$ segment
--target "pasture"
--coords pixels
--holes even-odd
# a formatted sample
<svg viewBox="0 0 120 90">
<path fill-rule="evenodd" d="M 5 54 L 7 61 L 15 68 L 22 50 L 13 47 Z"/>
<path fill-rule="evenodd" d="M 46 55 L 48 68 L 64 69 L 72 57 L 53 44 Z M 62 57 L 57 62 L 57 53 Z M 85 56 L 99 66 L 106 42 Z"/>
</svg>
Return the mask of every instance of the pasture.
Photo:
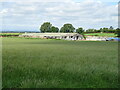
<svg viewBox="0 0 120 90">
<path fill-rule="evenodd" d="M 116 34 L 112 33 L 87 33 L 84 35 L 96 36 L 102 36 L 113 37 L 118 36 Z"/>
<path fill-rule="evenodd" d="M 18 36 L 24 33 L 0 33 L 0 36 Z"/>
<path fill-rule="evenodd" d="M 3 73 L 2 71 L 3 77 L 3 88 L 117 88 L 118 86 L 118 49 L 118 43 L 116 42 L 94 41 L 74 41 L 54 40 L 40 39 L 16 38 L 4 37 L 2 40 L 2 44 L 3 46 L 2 51 L 3 51 L 2 55 Z"/>
</svg>

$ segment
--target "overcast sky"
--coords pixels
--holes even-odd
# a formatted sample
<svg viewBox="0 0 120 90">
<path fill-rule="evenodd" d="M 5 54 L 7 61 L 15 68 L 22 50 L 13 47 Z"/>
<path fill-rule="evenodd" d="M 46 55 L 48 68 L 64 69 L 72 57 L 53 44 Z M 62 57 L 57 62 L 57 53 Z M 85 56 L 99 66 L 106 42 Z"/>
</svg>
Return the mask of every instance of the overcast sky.
<svg viewBox="0 0 120 90">
<path fill-rule="evenodd" d="M 115 28 L 119 27 L 118 26 L 118 1 L 120 0 L 29 0 L 29 2 L 25 2 L 25 0 L 18 0 L 20 1 L 14 0 L 2 0 L 0 3 L 0 21 L 2 21 L 2 23 L 0 25 L 1 28 L 2 26 L 2 30 L 17 30 L 15 31 L 23 30 L 34 31 L 38 31 L 40 26 L 43 22 L 51 22 L 53 26 L 56 26 L 60 28 L 66 23 L 72 23 L 75 28 L 82 27 L 85 29 L 91 28 L 95 28 L 97 29 L 103 27 L 108 27 L 112 26 Z"/>
</svg>

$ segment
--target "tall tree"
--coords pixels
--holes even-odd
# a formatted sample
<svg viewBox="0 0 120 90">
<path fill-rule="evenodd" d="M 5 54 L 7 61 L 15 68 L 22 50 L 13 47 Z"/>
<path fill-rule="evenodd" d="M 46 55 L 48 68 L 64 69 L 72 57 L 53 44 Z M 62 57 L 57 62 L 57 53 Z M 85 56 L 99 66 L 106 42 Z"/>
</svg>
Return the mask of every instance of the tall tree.
<svg viewBox="0 0 120 90">
<path fill-rule="evenodd" d="M 51 30 L 52 24 L 50 22 L 46 22 L 42 24 L 40 28 L 40 31 L 44 33 L 45 32 L 51 32 Z"/>
<path fill-rule="evenodd" d="M 58 32 L 59 30 L 59 28 L 57 27 L 52 26 L 50 31 L 53 32 Z"/>
<path fill-rule="evenodd" d="M 76 33 L 83 34 L 84 32 L 83 28 L 82 27 L 77 29 L 76 28 Z"/>
<path fill-rule="evenodd" d="M 104 32 L 102 27 L 101 29 L 100 27 L 100 32 L 103 33 Z"/>
<path fill-rule="evenodd" d="M 120 36 L 120 28 L 117 28 L 115 32 L 115 35 L 116 33 L 119 38 Z"/>
<path fill-rule="evenodd" d="M 112 30 L 114 29 L 111 25 L 109 29 Z"/>
<path fill-rule="evenodd" d="M 108 33 L 109 31 L 109 29 L 104 27 L 103 29 L 103 33 L 104 32 Z"/>
<path fill-rule="evenodd" d="M 72 24 L 64 24 L 62 28 L 61 27 L 60 32 L 68 33 L 69 32 L 70 33 L 74 32 L 75 29 Z"/>
<path fill-rule="evenodd" d="M 85 31 L 88 33 L 94 33 L 94 30 L 96 29 L 89 29 Z"/>
</svg>

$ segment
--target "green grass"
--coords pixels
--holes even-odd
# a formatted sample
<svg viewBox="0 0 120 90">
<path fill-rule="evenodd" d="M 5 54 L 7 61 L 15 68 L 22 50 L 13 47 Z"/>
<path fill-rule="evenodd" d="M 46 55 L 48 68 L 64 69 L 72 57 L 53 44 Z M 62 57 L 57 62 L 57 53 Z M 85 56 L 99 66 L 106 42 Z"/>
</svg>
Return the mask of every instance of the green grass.
<svg viewBox="0 0 120 90">
<path fill-rule="evenodd" d="M 84 35 L 98 36 L 104 36 L 113 37 L 118 36 L 113 33 L 88 33 Z"/>
<path fill-rule="evenodd" d="M 3 38 L 3 87 L 6 88 L 117 88 L 118 86 L 118 72 L 118 67 L 117 54 L 118 52 L 117 47 L 118 43 L 116 42 L 105 42 L 95 41 L 75 41 L 53 40 L 35 39 L 13 38 Z"/>
<path fill-rule="evenodd" d="M 16 35 L 20 35 L 24 33 L 0 33 L 0 36 L 9 36 Z"/>
</svg>

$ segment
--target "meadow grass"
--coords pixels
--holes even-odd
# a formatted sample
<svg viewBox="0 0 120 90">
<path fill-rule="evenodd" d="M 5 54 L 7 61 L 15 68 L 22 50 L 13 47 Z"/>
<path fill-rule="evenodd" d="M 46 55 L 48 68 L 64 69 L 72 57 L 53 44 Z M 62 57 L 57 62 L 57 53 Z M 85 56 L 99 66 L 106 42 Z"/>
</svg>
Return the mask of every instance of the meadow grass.
<svg viewBox="0 0 120 90">
<path fill-rule="evenodd" d="M 115 88 L 119 87 L 118 84 L 118 55 L 117 48 L 118 44 L 117 42 L 93 41 L 73 41 L 55 40 L 35 39 L 15 38 L 3 38 L 3 47 L 2 49 L 3 53 L 2 57 L 3 71 L 3 88 Z"/>
<path fill-rule="evenodd" d="M 104 36 L 113 37 L 118 36 L 116 34 L 112 33 L 86 33 L 85 35 L 98 36 Z"/>
<path fill-rule="evenodd" d="M 0 36 L 9 36 L 16 35 L 20 35 L 24 33 L 0 33 Z"/>
</svg>

